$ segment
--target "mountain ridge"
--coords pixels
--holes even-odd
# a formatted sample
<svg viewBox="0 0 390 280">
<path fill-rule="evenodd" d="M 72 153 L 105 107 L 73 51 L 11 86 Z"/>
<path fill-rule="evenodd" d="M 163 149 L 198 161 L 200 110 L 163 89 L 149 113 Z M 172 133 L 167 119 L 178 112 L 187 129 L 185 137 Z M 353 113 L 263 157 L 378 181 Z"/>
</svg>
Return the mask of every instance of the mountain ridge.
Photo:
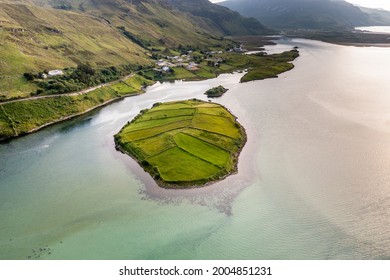
<svg viewBox="0 0 390 280">
<path fill-rule="evenodd" d="M 390 17 L 386 18 L 377 14 L 376 18 L 360 8 L 345 1 L 317 0 L 228 0 L 217 4 L 222 5 L 237 11 L 246 16 L 254 17 L 272 28 L 279 29 L 296 29 L 329 30 L 350 30 L 357 26 L 373 25 L 380 24 L 390 24 Z"/>
</svg>

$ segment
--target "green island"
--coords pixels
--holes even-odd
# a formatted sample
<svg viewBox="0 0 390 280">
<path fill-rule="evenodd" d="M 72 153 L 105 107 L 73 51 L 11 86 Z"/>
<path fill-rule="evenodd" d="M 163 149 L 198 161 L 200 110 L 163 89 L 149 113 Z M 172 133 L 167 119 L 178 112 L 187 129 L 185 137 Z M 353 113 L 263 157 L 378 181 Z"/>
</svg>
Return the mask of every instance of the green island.
<svg viewBox="0 0 390 280">
<path fill-rule="evenodd" d="M 186 188 L 204 185 L 224 178 L 237 170 L 238 156 L 246 141 L 246 134 L 244 129 L 230 112 L 221 105 L 215 103 L 193 100 L 162 103 L 156 103 L 150 110 L 144 110 L 130 122 L 121 129 L 119 133 L 114 136 L 117 149 L 131 156 L 155 179 L 159 186 L 166 188 Z"/>
<path fill-rule="evenodd" d="M 215 98 L 220 97 L 229 90 L 227 89 L 220 85 L 221 86 L 215 87 L 205 92 L 205 95 L 210 98 Z"/>
</svg>

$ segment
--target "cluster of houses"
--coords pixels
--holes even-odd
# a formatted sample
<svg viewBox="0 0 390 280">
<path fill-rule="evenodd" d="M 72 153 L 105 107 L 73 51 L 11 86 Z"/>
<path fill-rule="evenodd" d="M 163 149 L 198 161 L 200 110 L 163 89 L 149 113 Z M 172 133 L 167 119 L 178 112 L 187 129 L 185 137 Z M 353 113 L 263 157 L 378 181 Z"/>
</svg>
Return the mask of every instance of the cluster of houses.
<svg viewBox="0 0 390 280">
<path fill-rule="evenodd" d="M 191 55 L 192 51 L 189 51 L 188 54 L 184 54 L 180 56 L 168 56 L 163 59 L 158 60 L 156 63 L 156 68 L 153 69 L 156 71 L 163 72 L 167 73 L 171 71 L 171 68 L 177 67 L 181 67 L 185 68 L 190 71 L 194 71 L 199 70 L 199 65 L 193 61 Z M 222 63 L 223 59 L 219 57 L 210 57 L 206 59 L 208 65 L 213 66 L 218 66 Z M 244 44 L 240 44 L 240 45 L 233 48 L 228 51 L 231 52 L 237 52 L 242 53 L 248 51 L 244 48 Z M 205 53 L 206 56 L 212 56 L 216 54 L 221 54 L 224 52 L 220 50 L 218 51 L 210 51 Z"/>
<path fill-rule="evenodd" d="M 165 72 L 169 72 L 173 67 L 184 67 L 188 70 L 189 70 L 193 71 L 198 70 L 198 66 L 195 62 L 191 61 L 192 59 L 190 55 L 184 55 L 186 54 L 183 55 L 170 57 L 172 56 L 168 56 L 164 59 L 161 59 L 156 62 L 156 66 L 155 71 Z"/>
<path fill-rule="evenodd" d="M 233 48 L 228 51 L 231 52 L 238 52 L 240 53 L 247 52 L 247 51 L 244 46 L 244 44 L 240 44 L 240 45 Z"/>
</svg>

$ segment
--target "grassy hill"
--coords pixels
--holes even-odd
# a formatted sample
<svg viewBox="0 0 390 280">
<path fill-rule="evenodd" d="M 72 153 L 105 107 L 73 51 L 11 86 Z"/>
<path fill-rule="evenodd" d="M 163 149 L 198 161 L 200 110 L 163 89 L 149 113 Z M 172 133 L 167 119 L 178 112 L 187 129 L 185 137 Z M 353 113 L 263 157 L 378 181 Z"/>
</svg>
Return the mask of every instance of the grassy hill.
<svg viewBox="0 0 390 280">
<path fill-rule="evenodd" d="M 148 64 L 148 58 L 140 46 L 124 37 L 117 29 L 99 18 L 75 12 L 45 8 L 31 5 L 0 3 L 0 90 L 2 94 L 15 95 L 19 93 L 33 90 L 33 85 L 24 83 L 21 74 L 25 72 L 34 72 L 74 66 L 81 62 L 87 62 L 96 67 L 115 65 L 126 63 L 133 63 Z"/>
<path fill-rule="evenodd" d="M 370 25 L 376 25 L 383 26 L 381 25 L 387 26 L 385 25 L 390 25 L 390 11 L 385 10 L 368 8 L 358 6 L 364 12 L 370 16 L 370 19 L 374 22 Z"/>
<path fill-rule="evenodd" d="M 208 29 L 215 29 L 226 35 L 263 35 L 272 33 L 272 30 L 262 24 L 253 18 L 245 18 L 238 13 L 216 4 L 212 4 L 207 0 L 162 0 L 160 1 L 168 3 L 179 10 L 190 14 L 203 21 L 207 22 L 209 26 Z"/>
<path fill-rule="evenodd" d="M 23 72 L 38 72 L 60 68 L 74 67 L 81 63 L 88 63 L 95 68 L 128 64 L 136 64 L 145 65 L 150 64 L 150 50 L 181 45 L 211 46 L 225 44 L 221 37 L 225 35 L 235 33 L 223 24 L 216 25 L 211 19 L 180 10 L 168 0 L 33 0 L 22 0 L 16 1 L 0 0 L 0 94 L 5 98 L 24 96 L 37 89 L 34 84 L 26 82 L 22 77 Z M 236 31 L 250 33 L 255 31 L 245 25 L 246 19 L 223 7 L 218 13 L 220 18 L 236 18 L 243 22 Z M 255 26 L 261 26 L 257 21 L 249 20 Z M 211 7 L 216 6 L 206 1 Z"/>
</svg>

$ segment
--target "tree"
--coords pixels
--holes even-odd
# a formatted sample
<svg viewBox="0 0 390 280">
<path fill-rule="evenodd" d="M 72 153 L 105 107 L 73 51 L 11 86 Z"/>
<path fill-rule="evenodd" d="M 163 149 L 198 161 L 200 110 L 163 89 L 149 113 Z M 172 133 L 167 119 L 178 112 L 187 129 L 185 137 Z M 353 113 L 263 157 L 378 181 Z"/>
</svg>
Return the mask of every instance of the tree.
<svg viewBox="0 0 390 280">
<path fill-rule="evenodd" d="M 30 81 L 34 80 L 34 75 L 31 73 L 27 72 L 23 74 L 24 78 L 28 81 Z"/>
</svg>

